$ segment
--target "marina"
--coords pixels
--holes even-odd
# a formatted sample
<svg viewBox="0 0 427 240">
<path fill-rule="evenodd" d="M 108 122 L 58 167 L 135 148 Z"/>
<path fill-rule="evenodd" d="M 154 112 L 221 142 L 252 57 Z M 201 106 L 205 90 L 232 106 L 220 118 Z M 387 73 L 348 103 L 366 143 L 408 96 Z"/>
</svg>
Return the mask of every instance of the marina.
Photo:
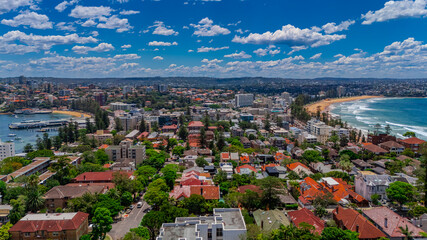
<svg viewBox="0 0 427 240">
<path fill-rule="evenodd" d="M 12 123 L 8 125 L 10 129 L 21 129 L 40 128 L 53 127 L 57 126 L 61 126 L 65 125 L 70 121 L 66 119 L 61 119 L 59 120 L 49 120 L 45 121 L 35 120 L 28 120 L 17 123 Z"/>
</svg>

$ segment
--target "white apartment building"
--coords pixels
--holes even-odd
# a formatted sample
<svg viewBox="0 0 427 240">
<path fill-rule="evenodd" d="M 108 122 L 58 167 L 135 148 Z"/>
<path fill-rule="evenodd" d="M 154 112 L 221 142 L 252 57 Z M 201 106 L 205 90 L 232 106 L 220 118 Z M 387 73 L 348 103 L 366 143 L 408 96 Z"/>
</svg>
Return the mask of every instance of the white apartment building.
<svg viewBox="0 0 427 240">
<path fill-rule="evenodd" d="M 245 239 L 246 233 L 246 226 L 241 212 L 239 208 L 215 208 L 213 211 L 213 216 L 187 217 L 182 217 L 176 218 L 175 223 L 163 223 L 159 235 L 155 240 L 167 240 L 171 239 L 182 240 L 236 240 Z"/>
<path fill-rule="evenodd" d="M 236 107 L 245 107 L 252 106 L 254 99 L 254 95 L 252 94 L 236 94 L 235 97 L 235 101 Z"/>
<path fill-rule="evenodd" d="M 114 103 L 110 103 L 110 110 L 114 111 L 118 110 L 122 110 L 124 111 L 129 110 L 129 111 L 136 107 L 136 104 L 128 104 L 120 102 L 116 102 Z"/>
<path fill-rule="evenodd" d="M 16 156 L 15 155 L 15 144 L 12 142 L 2 142 L 0 139 L 0 160 L 2 160 L 8 157 Z"/>
</svg>

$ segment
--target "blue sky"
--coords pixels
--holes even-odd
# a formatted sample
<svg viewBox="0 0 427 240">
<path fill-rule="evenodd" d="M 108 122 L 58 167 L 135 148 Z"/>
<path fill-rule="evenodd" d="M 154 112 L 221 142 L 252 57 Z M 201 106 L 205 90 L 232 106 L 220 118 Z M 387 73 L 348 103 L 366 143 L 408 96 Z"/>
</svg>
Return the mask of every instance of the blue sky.
<svg viewBox="0 0 427 240">
<path fill-rule="evenodd" d="M 319 77 L 389 77 L 408 78 L 427 77 L 427 0 L 381 1 L 348 0 L 324 1 L 314 0 L 298 1 L 276 0 L 263 1 L 257 0 L 111 0 L 68 0 L 64 1 L 32 0 L 0 0 L 0 77 L 16 76 L 79 77 L 192 76 L 231 77 L 251 76 L 308 78 Z"/>
</svg>

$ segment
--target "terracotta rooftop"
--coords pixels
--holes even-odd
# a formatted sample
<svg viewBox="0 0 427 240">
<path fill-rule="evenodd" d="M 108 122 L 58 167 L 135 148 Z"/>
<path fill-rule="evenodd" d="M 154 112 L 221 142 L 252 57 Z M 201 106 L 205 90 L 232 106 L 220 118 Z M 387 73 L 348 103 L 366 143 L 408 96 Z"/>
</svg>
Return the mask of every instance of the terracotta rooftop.
<svg viewBox="0 0 427 240">
<path fill-rule="evenodd" d="M 89 214 L 81 212 L 75 213 L 67 213 L 35 214 L 29 214 L 27 215 L 10 228 L 9 232 L 35 232 L 40 231 L 55 232 L 67 230 L 75 230 L 88 219 Z"/>
<path fill-rule="evenodd" d="M 79 175 L 76 178 L 72 179 L 72 182 L 78 183 L 79 182 L 112 182 L 113 178 L 113 174 L 117 171 L 108 171 L 104 172 L 86 172 Z M 132 177 L 133 172 L 129 171 L 120 171 L 123 173 L 128 175 L 130 179 L 131 175 Z"/>
<path fill-rule="evenodd" d="M 411 138 L 400 140 L 400 141 L 405 143 L 408 144 L 421 144 L 427 142 L 425 141 L 415 137 L 411 137 Z"/>
<path fill-rule="evenodd" d="M 320 234 L 321 234 L 325 226 L 325 221 L 321 220 L 321 219 L 314 215 L 315 214 L 306 208 L 302 208 L 302 209 L 294 211 L 288 212 L 288 215 L 291 221 L 298 227 L 300 223 L 305 222 L 315 227 L 314 231 Z"/>
<path fill-rule="evenodd" d="M 342 226 L 349 230 L 359 232 L 359 239 L 376 239 L 382 237 L 386 237 L 386 235 L 367 219 L 354 209 L 347 208 L 343 208 L 339 205 L 338 208 L 333 211 L 334 219 L 337 222 L 338 226 Z"/>
<path fill-rule="evenodd" d="M 423 232 L 422 229 L 416 227 L 405 218 L 397 214 L 388 208 L 386 207 L 378 207 L 369 209 L 363 211 L 364 214 L 376 224 L 377 224 L 382 231 L 387 234 L 388 237 L 397 238 L 401 238 L 405 236 L 400 232 L 399 226 L 404 228 L 408 227 L 409 231 L 413 231 L 413 237 L 420 236 L 420 232 Z"/>
<path fill-rule="evenodd" d="M 70 186 L 64 185 L 66 186 L 57 186 L 48 191 L 44 196 L 45 199 L 55 199 L 70 198 L 74 198 L 83 196 L 86 193 L 100 193 L 104 190 L 104 186 Z"/>
</svg>

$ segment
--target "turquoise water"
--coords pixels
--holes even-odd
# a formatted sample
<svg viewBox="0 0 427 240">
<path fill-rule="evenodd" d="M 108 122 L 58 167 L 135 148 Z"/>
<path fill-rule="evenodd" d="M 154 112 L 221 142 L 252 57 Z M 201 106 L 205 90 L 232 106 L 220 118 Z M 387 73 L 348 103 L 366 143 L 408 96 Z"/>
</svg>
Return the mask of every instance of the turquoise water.
<svg viewBox="0 0 427 240">
<path fill-rule="evenodd" d="M 382 125 L 383 129 L 388 123 L 390 126 L 393 134 L 397 137 L 404 137 L 401 135 L 408 131 L 415 132 L 417 137 L 422 139 L 427 140 L 427 98 L 376 98 L 372 99 L 368 99 L 342 103 L 332 105 L 330 111 L 333 115 L 340 115 L 342 120 L 347 122 L 352 126 L 367 131 L 374 131 L 374 125 L 378 123 Z"/>
<path fill-rule="evenodd" d="M 15 150 L 17 154 L 23 152 L 24 146 L 28 143 L 35 145 L 37 139 L 37 135 L 42 137 L 43 133 L 35 131 L 38 129 L 18 130 L 14 129 L 14 130 L 9 129 L 8 125 L 13 122 L 19 122 L 27 120 L 39 120 L 43 121 L 45 120 L 66 119 L 70 119 L 71 117 L 67 115 L 59 114 L 35 114 L 31 115 L 18 115 L 17 114 L 18 118 L 16 118 L 12 115 L 0 115 L 0 139 L 4 142 L 8 141 L 13 140 L 15 144 Z M 56 131 L 48 131 L 49 136 L 56 136 L 58 132 Z M 23 138 L 20 140 L 18 140 L 13 137 L 9 137 L 8 134 L 16 134 L 16 138 L 17 137 Z"/>
</svg>

